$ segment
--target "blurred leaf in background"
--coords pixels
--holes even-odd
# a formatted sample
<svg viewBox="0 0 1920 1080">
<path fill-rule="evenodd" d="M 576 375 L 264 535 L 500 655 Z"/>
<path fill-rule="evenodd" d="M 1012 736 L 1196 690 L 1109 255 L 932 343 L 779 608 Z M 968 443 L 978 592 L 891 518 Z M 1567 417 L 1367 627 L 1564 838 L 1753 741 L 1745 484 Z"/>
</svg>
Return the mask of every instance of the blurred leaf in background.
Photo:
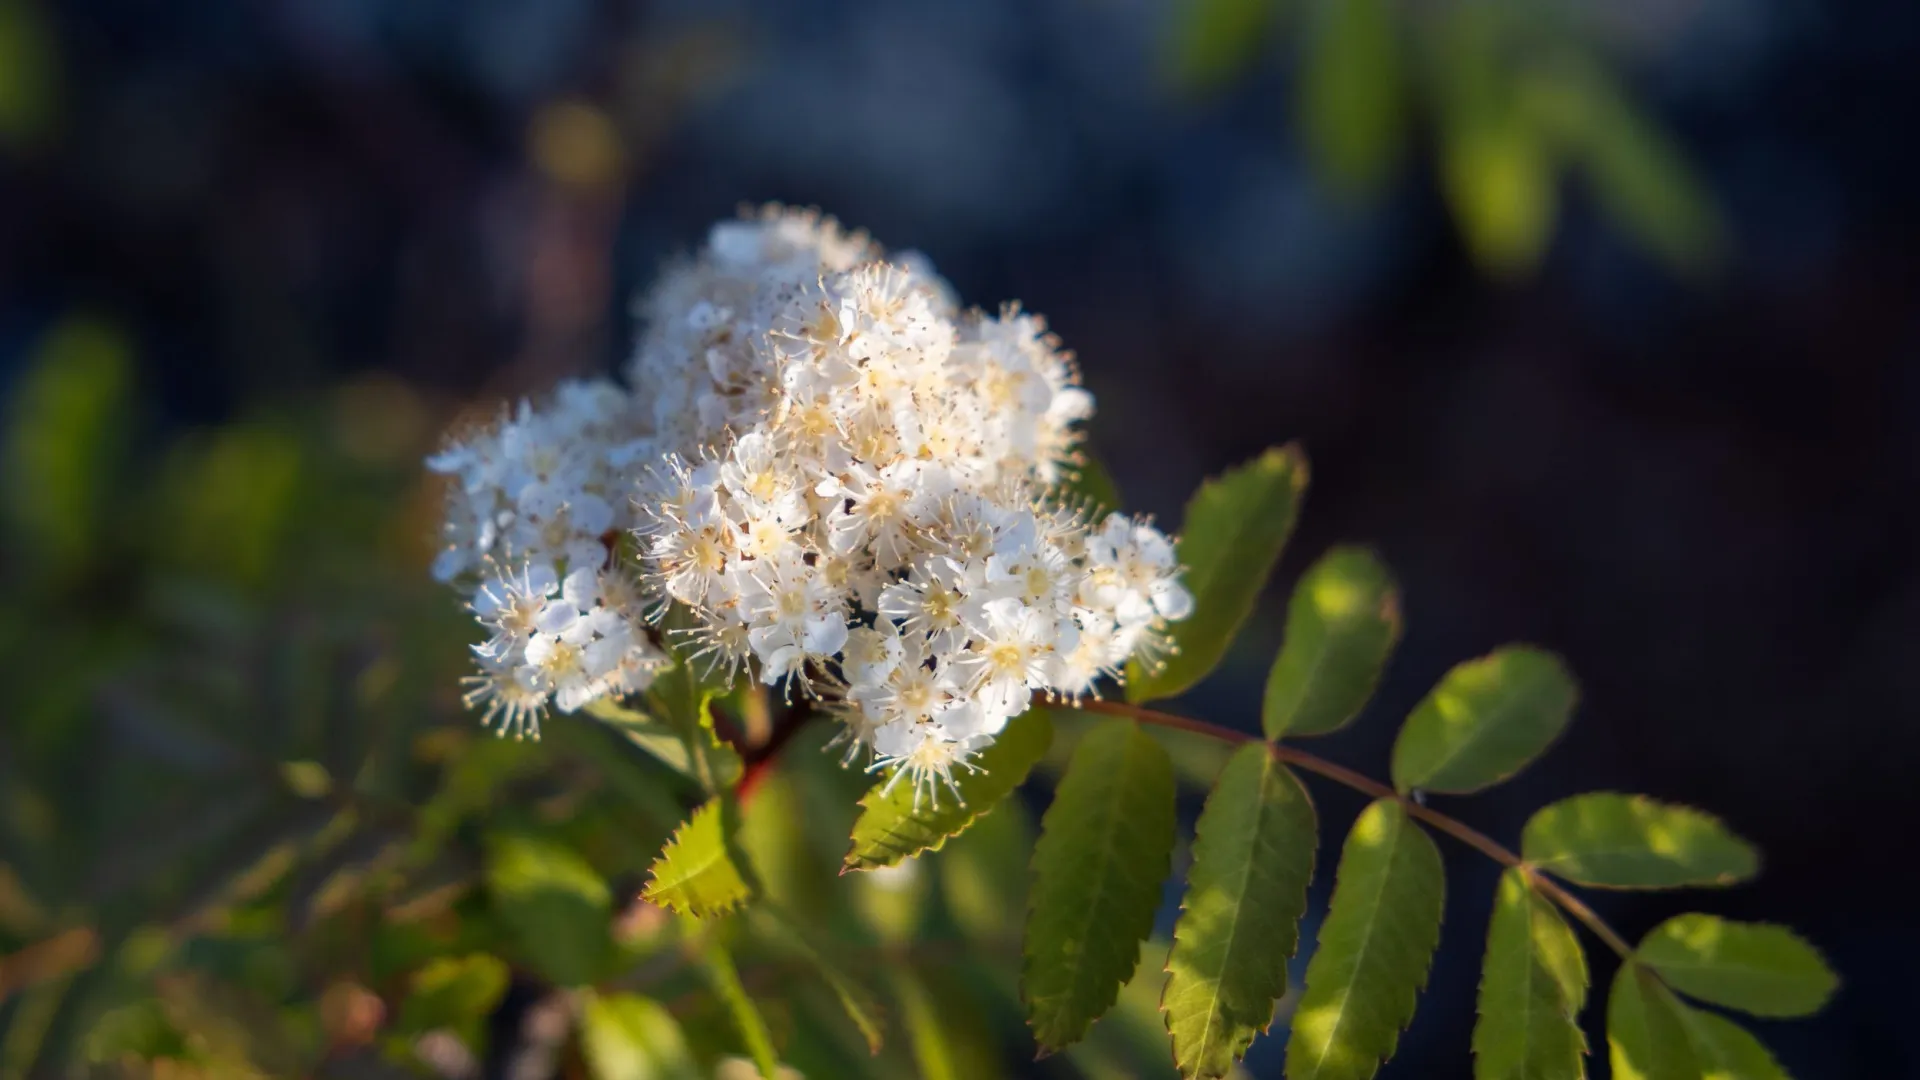
<svg viewBox="0 0 1920 1080">
<path fill-rule="evenodd" d="M 42 13 L 36 0 L 0 0 L 0 149 L 12 151 L 31 150 L 50 137 L 56 128 L 59 106 L 59 52 L 53 29 Z"/>
<path fill-rule="evenodd" d="M 1191 93 L 1219 93 L 1252 73 L 1276 33 L 1297 33 L 1299 50 L 1290 85 L 1294 125 L 1323 184 L 1336 196 L 1363 201 L 1383 195 L 1415 135 L 1410 119 L 1417 110 L 1431 124 L 1437 181 L 1468 252 L 1485 271 L 1500 278 L 1523 278 L 1539 266 L 1561 208 L 1560 184 L 1577 175 L 1607 221 L 1676 273 L 1695 274 L 1712 268 L 1727 242 L 1717 209 L 1677 145 L 1632 98 L 1596 52 L 1589 29 L 1543 5 L 1454 0 L 1429 5 L 1393 0 L 1207 0 L 1179 7 L 1165 58 L 1177 86 Z"/>
</svg>

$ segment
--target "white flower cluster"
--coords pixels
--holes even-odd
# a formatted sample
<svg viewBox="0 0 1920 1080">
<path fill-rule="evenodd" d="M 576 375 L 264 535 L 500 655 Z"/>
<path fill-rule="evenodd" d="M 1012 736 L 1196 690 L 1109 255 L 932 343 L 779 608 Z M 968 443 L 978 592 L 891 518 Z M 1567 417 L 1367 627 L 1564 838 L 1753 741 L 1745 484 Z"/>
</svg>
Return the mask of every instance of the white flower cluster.
<svg viewBox="0 0 1920 1080">
<path fill-rule="evenodd" d="M 689 658 L 819 698 L 844 716 L 851 745 L 925 789 L 964 765 L 1039 693 L 1077 697 L 1136 657 L 1152 663 L 1164 649 L 1166 623 L 1191 611 L 1169 540 L 1150 525 L 1116 514 L 1096 523 L 1049 494 L 1073 463 L 1076 424 L 1092 414 L 1092 400 L 1039 320 L 1009 307 L 997 315 L 957 310 L 946 284 L 910 254 L 885 262 L 873 243 L 812 215 L 777 210 L 717 226 L 699 258 L 670 270 L 641 308 L 647 329 L 628 371 L 630 393 L 605 384 L 566 386 L 547 410 L 527 409 L 431 462 L 457 478 L 442 576 L 489 570 L 473 608 L 490 630 L 477 697 L 512 722 L 536 715 L 549 697 L 561 708 L 642 688 L 662 656 L 644 625 L 676 607 Z M 637 583 L 620 567 L 618 531 L 630 527 L 639 546 Z"/>
</svg>

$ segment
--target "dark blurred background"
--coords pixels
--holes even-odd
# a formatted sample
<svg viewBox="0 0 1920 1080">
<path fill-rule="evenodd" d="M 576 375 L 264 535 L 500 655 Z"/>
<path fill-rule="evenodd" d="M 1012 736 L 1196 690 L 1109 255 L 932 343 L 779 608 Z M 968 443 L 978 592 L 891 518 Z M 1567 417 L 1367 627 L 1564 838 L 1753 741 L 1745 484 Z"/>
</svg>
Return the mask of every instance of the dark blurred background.
<svg viewBox="0 0 1920 1080">
<path fill-rule="evenodd" d="M 1076 349 L 1100 408 L 1091 439 L 1133 507 L 1173 520 L 1196 481 L 1275 442 L 1300 439 L 1314 463 L 1307 513 L 1249 642 L 1187 704 L 1221 723 L 1249 728 L 1292 576 L 1334 541 L 1373 542 L 1402 579 L 1409 630 L 1375 706 L 1324 748 L 1335 759 L 1381 772 L 1397 720 L 1454 661 L 1521 638 L 1564 653 L 1585 689 L 1571 734 L 1516 781 L 1448 809 L 1509 842 L 1532 809 L 1573 790 L 1629 789 L 1711 808 L 1767 853 L 1758 884 L 1690 900 L 1718 913 L 1792 923 L 1827 951 L 1846 983 L 1826 1015 L 1755 1028 L 1798 1077 L 1920 1077 L 1912 1025 L 1920 942 L 1908 848 L 1920 811 L 1920 509 L 1920 6 L 1904 1 L 1645 0 L 1535 4 L 1210 0 L 736 0 L 730 3 L 464 0 L 298 0 L 166 5 L 136 0 L 0 0 L 0 384 L 8 395 L 10 540 L 0 755 L 16 820 L 96 774 L 97 727 L 62 735 L 183 619 L 204 621 L 208 579 L 218 595 L 298 597 L 305 627 L 330 618 L 316 596 L 382 592 L 367 604 L 451 604 L 410 584 L 434 520 L 412 464 L 464 404 L 538 391 L 562 374 L 614 371 L 632 338 L 627 300 L 715 219 L 765 199 L 818 206 L 895 247 L 924 250 L 970 302 L 1022 301 Z M 1450 847 L 1453 890 L 1431 990 L 1387 1077 L 1464 1077 L 1491 866 Z M 1631 938 L 1682 907 L 1676 897 L 1612 894 L 1595 904 Z M 1332 846 L 1360 802 L 1316 787 Z M 334 563 L 347 534 L 385 561 L 384 577 Z M 1278 1077 L 1284 1039 L 1257 1044 L 1248 1071 Z M 65 900 L 39 896 L 39 931 L 61 926 Z M 457 663 L 457 614 L 434 625 Z"/>
</svg>

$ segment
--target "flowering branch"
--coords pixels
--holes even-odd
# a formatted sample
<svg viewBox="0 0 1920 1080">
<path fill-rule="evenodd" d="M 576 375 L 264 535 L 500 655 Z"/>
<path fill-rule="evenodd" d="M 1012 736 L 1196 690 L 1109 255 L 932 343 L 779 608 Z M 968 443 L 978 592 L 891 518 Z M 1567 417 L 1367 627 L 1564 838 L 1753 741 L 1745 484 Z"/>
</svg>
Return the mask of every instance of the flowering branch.
<svg viewBox="0 0 1920 1080">
<path fill-rule="evenodd" d="M 1457 819 L 1407 797 L 1392 788 L 1358 772 L 1298 748 L 1275 743 L 1268 748 L 1277 759 L 1377 799 L 1388 799 L 1397 802 L 1412 816 L 1471 847 L 1505 867 L 1525 872 L 1535 888 L 1582 924 L 1623 959 L 1630 957 L 1633 948 L 1596 912 L 1554 880 L 1541 873 L 1509 849 Z M 1117 701 L 1089 700 L 1079 704 L 1083 711 L 1126 717 L 1144 723 L 1179 730 L 1237 744 L 1262 741 L 1259 736 L 1204 721 Z"/>
</svg>

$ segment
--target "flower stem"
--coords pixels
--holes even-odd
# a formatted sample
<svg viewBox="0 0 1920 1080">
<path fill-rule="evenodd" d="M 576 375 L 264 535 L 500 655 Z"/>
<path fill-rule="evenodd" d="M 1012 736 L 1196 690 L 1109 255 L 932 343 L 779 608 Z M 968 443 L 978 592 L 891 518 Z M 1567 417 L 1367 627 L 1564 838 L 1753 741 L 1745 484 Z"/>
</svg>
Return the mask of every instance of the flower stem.
<svg viewBox="0 0 1920 1080">
<path fill-rule="evenodd" d="M 1517 854 L 1459 820 L 1416 801 L 1363 774 L 1292 746 L 1268 743 L 1269 750 L 1277 759 L 1377 799 L 1390 799 L 1400 804 L 1411 816 L 1473 848 L 1503 866 L 1520 870 L 1532 885 L 1624 959 L 1629 959 L 1633 951 L 1623 938 L 1582 900 L 1520 858 Z M 1117 701 L 1087 700 L 1077 706 L 1084 711 L 1126 717 L 1140 722 L 1189 732 L 1232 743 L 1261 742 L 1260 736 L 1203 721 Z"/>
</svg>

